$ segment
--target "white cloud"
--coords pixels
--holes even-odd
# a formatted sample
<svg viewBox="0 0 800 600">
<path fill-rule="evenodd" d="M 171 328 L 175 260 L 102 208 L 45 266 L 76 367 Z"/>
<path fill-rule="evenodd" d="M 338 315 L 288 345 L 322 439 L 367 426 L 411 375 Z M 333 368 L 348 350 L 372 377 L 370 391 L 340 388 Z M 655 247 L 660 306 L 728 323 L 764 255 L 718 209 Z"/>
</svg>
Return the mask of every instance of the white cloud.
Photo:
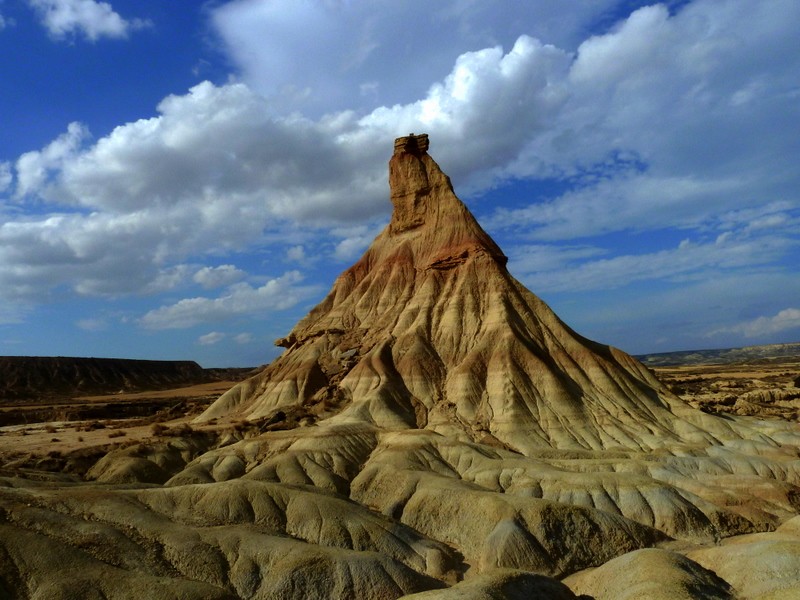
<svg viewBox="0 0 800 600">
<path fill-rule="evenodd" d="M 225 294 L 216 298 L 199 297 L 183 299 L 174 304 L 160 307 L 145 314 L 140 320 L 141 325 L 149 329 L 162 329 L 187 328 L 201 323 L 218 321 L 237 316 L 271 312 L 288 309 L 317 291 L 316 288 L 299 286 L 303 276 L 297 271 L 290 271 L 282 276 L 271 280 L 258 288 L 254 288 L 245 282 L 230 286 Z"/>
<path fill-rule="evenodd" d="M 355 110 L 362 114 L 382 105 L 409 104 L 424 96 L 431 83 L 445 76 L 459 56 L 471 50 L 501 45 L 509 48 L 524 34 L 572 51 L 577 45 L 587 29 L 616 7 L 616 0 L 575 0 L 566 8 L 555 3 L 502 0 L 490 3 L 441 0 L 433 4 L 424 0 L 348 2 L 277 0 L 237 0 L 223 4 L 212 12 L 213 22 L 248 86 L 270 97 L 277 110 L 298 110 L 316 116 L 341 110 Z M 303 69 L 298 69 L 298 57 L 302 57 Z"/>
<path fill-rule="evenodd" d="M 248 332 L 244 332 L 246 333 L 241 333 L 234 336 L 234 341 L 238 344 L 249 344 L 253 342 L 254 338 L 252 334 Z"/>
<path fill-rule="evenodd" d="M 200 220 L 232 223 L 224 237 L 245 239 L 275 217 L 309 221 L 374 215 L 386 207 L 375 206 L 374 195 L 386 195 L 379 185 L 384 178 L 375 173 L 385 154 L 375 150 L 386 146 L 385 140 L 349 141 L 338 137 L 356 125 L 348 118 L 315 122 L 295 117 L 272 117 L 267 103 L 241 83 L 218 87 L 206 81 L 192 88 L 185 96 L 170 96 L 159 104 L 159 116 L 123 125 L 65 165 L 58 179 L 58 195 L 51 193 L 49 199 L 109 211 L 151 210 L 162 205 L 186 201 L 186 209 L 197 210 Z"/>
<path fill-rule="evenodd" d="M 565 277 L 542 265 L 557 259 L 583 288 L 669 277 L 693 277 L 706 268 L 744 269 L 787 255 L 790 229 L 798 218 L 797 176 L 800 56 L 794 50 L 800 6 L 792 0 L 767 3 L 696 0 L 672 14 L 659 5 L 637 11 L 605 35 L 581 40 L 588 25 L 605 16 L 611 2 L 545 9 L 527 7 L 499 15 L 476 3 L 441 2 L 433 22 L 459 25 L 436 38 L 427 22 L 414 24 L 421 0 L 405 3 L 256 2 L 241 0 L 215 8 L 215 21 L 244 70 L 243 83 L 195 85 L 188 93 L 163 99 L 155 116 L 124 124 L 90 144 L 87 128 L 78 124 L 40 150 L 23 155 L 4 177 L 8 193 L 26 217 L 0 221 L 0 294 L 5 300 L 43 298 L 59 289 L 94 295 L 153 293 L 194 283 L 226 285 L 237 270 L 234 253 L 266 248 L 290 260 L 327 255 L 350 261 L 365 247 L 389 213 L 386 167 L 393 137 L 413 131 L 431 133 L 431 153 L 452 178 L 461 197 L 485 191 L 511 178 L 553 178 L 573 190 L 536 199 L 518 198 L 490 221 L 493 227 L 533 241 L 569 241 L 568 252 L 506 248 L 530 282 L 544 280 L 552 291 L 571 289 Z M 190 298 L 148 313 L 142 324 L 169 328 L 170 315 L 183 324 L 272 309 L 249 284 L 214 298 Z M 692 245 L 614 255 L 592 236 L 630 230 L 644 232 L 683 227 Z M 344 90 L 345 97 L 314 92 L 287 111 L 253 91 L 277 92 L 287 84 L 300 91 L 317 82 Z M 196 271 L 210 256 L 230 262 L 230 271 Z M 551 38 L 541 23 L 556 23 L 570 20 L 564 39 Z M 296 46 L 308 52 L 298 70 Z M 355 49 L 350 55 L 334 52 L 348 43 Z M 261 61 L 277 61 L 274 73 Z M 312 17 L 304 30 L 303 10 Z M 277 37 L 262 35 L 272 27 Z"/>
<path fill-rule="evenodd" d="M 194 274 L 192 278 L 194 282 L 199 284 L 206 289 L 211 289 L 231 284 L 244 278 L 247 274 L 233 265 L 227 264 L 214 267 L 203 267 Z"/>
<path fill-rule="evenodd" d="M 214 331 L 207 334 L 203 335 L 198 338 L 198 343 L 201 345 L 214 345 L 226 338 L 226 334 L 219 332 Z"/>
<path fill-rule="evenodd" d="M 307 259 L 305 252 L 305 248 L 301 245 L 296 245 L 287 249 L 286 253 L 286 257 L 289 261 L 297 263 L 303 264 Z"/>
<path fill-rule="evenodd" d="M 649 253 L 620 255 L 615 257 L 595 259 L 603 251 L 590 247 L 524 246 L 511 253 L 509 268 L 536 292 L 569 292 L 618 288 L 639 281 L 693 279 L 718 275 L 721 271 L 756 267 L 766 265 L 785 255 L 796 243 L 786 237 L 774 236 L 753 237 L 729 232 L 709 242 L 695 243 L 684 239 L 676 247 Z"/>
<path fill-rule="evenodd" d="M 112 6 L 106 2 L 99 2 L 95 0 L 28 0 L 29 4 L 35 9 L 48 32 L 54 39 L 63 39 L 69 36 L 81 34 L 91 41 L 95 41 L 102 37 L 117 38 L 126 38 L 130 31 L 148 26 L 149 22 L 140 19 L 126 20 L 113 10 Z"/>
<path fill-rule="evenodd" d="M 800 280 L 795 273 L 785 273 L 764 269 L 711 272 L 700 278 L 675 285 L 653 284 L 641 286 L 633 292 L 628 288 L 567 293 L 546 294 L 547 300 L 561 318 L 582 335 L 615 345 L 629 352 L 640 353 L 709 347 L 732 347 L 742 345 L 743 337 L 740 332 L 724 332 L 720 330 L 742 322 L 743 315 L 774 314 L 800 297 Z M 762 338 L 762 343 L 768 343 L 770 338 Z"/>
<path fill-rule="evenodd" d="M 18 160 L 16 195 L 76 212 L 47 215 L 0 229 L 0 253 L 8 256 L 15 269 L 0 274 L 6 294 L 32 292 L 47 282 L 51 288 L 63 282 L 84 293 L 121 294 L 145 290 L 154 277 L 185 259 L 210 253 L 242 250 L 271 237 L 276 241 L 289 235 L 285 221 L 304 227 L 368 222 L 388 213 L 385 163 L 391 152 L 391 138 L 418 123 L 415 116 L 429 110 L 424 103 L 376 113 L 360 122 L 345 114 L 313 121 L 296 117 L 273 117 L 266 102 L 240 83 L 218 87 L 206 82 L 193 88 L 186 96 L 170 96 L 159 105 L 160 116 L 122 125 L 87 149 L 79 149 L 87 134 L 83 127 L 73 123 L 68 132 L 40 151 L 28 153 Z M 431 101 L 439 106 L 442 155 L 448 153 L 447 137 L 457 143 L 463 122 L 468 129 L 496 116 L 511 128 L 504 115 L 507 106 L 481 92 L 480 78 L 511 87 L 505 102 L 513 105 L 517 90 L 535 106 L 537 92 L 545 83 L 552 56 L 558 63 L 564 56 L 525 39 L 506 57 L 497 49 L 470 55 L 459 62 L 457 73 L 435 91 Z M 463 156 L 450 149 L 455 173 L 471 170 L 477 156 L 491 156 L 485 168 L 497 168 L 518 142 L 505 140 L 498 129 L 495 136 L 460 143 Z M 362 235 L 346 239 L 338 250 L 339 256 L 351 256 L 370 241 Z M 472 68 L 478 81 L 464 87 Z M 447 96 L 458 93 L 461 99 L 449 103 Z M 540 74 L 527 84 L 526 77 L 533 72 Z M 473 107 L 470 100 L 474 95 L 481 100 Z M 459 124 L 449 135 L 450 122 Z"/>
<path fill-rule="evenodd" d="M 0 193 L 2 193 L 9 189 L 11 185 L 13 180 L 13 176 L 11 170 L 11 164 L 8 162 L 0 162 Z"/>
<path fill-rule="evenodd" d="M 578 50 L 578 57 L 572 69 L 571 77 L 574 81 L 600 87 L 612 86 L 621 80 L 627 79 L 630 74 L 652 69 L 655 62 L 661 61 L 659 54 L 674 47 L 668 24 L 669 13 L 665 5 L 659 4 L 642 8 L 634 12 L 611 33 L 592 37 L 581 44 Z"/>
<path fill-rule="evenodd" d="M 515 224 L 534 226 L 542 239 L 559 239 L 627 229 L 651 229 L 659 222 L 689 226 L 720 210 L 752 206 L 789 196 L 797 206 L 796 175 L 790 164 L 800 149 L 796 139 L 786 133 L 800 117 L 797 101 L 799 58 L 788 50 L 795 35 L 779 9 L 800 18 L 800 6 L 793 2 L 764 5 L 741 2 L 693 2 L 671 17 L 663 5 L 639 9 L 611 33 L 586 40 L 580 47 L 565 84 L 570 97 L 543 135 L 532 137 L 528 146 L 508 169 L 508 174 L 535 174 L 543 163 L 556 176 L 570 176 L 583 187 L 547 204 L 530 204 L 527 223 L 525 211 L 514 212 Z M 745 89 L 750 90 L 748 105 L 731 105 L 731 98 Z M 620 154 L 634 158 L 634 163 L 617 161 Z"/>
<path fill-rule="evenodd" d="M 800 309 L 796 308 L 787 308 L 772 316 L 762 316 L 748 321 L 742 322 L 734 326 L 722 328 L 711 332 L 708 336 L 714 336 L 726 333 L 737 333 L 742 335 L 747 338 L 755 338 L 780 332 L 789 331 L 795 329 L 800 329 Z"/>
<path fill-rule="evenodd" d="M 337 261 L 352 261 L 358 258 L 367 248 L 372 241 L 378 234 L 385 224 L 381 223 L 373 227 L 365 226 L 339 227 L 331 231 L 332 236 L 342 238 L 336 245 L 334 249 L 333 256 Z"/>
<path fill-rule="evenodd" d="M 513 252 L 510 257 L 510 266 L 513 272 L 520 275 L 525 274 L 529 275 L 544 272 L 559 271 L 566 268 L 574 268 L 576 263 L 608 253 L 603 248 L 588 246 L 558 245 L 535 244 L 531 245 L 518 244 L 513 247 Z"/>
<path fill-rule="evenodd" d="M 15 165 L 17 176 L 17 196 L 36 193 L 44 194 L 50 177 L 57 173 L 67 165 L 68 161 L 75 158 L 83 142 L 89 138 L 90 134 L 85 125 L 77 122 L 69 124 L 66 132 L 57 138 L 40 151 L 31 151 L 20 156 Z"/>
<path fill-rule="evenodd" d="M 513 229 L 540 240 L 561 240 L 585 237 L 627 229 L 637 231 L 657 230 L 663 227 L 697 227 L 731 206 L 731 199 L 744 190 L 756 192 L 759 181 L 744 181 L 744 174 L 726 179 L 716 180 L 695 175 L 679 176 L 658 176 L 651 174 L 623 173 L 565 193 L 549 201 L 534 203 L 520 209 L 498 209 L 488 221 L 494 227 Z"/>
<path fill-rule="evenodd" d="M 38 219 L 33 218 L 0 223 L 0 295 L 9 300 L 24 298 L 28 300 L 43 299 L 52 291 L 66 285 L 78 294 L 93 296 L 114 296 L 130 294 L 152 294 L 171 289 L 185 281 L 189 275 L 190 267 L 180 264 L 163 264 L 167 258 L 174 260 L 180 253 L 180 240 L 176 240 L 177 247 L 169 243 L 171 228 L 180 227 L 183 220 L 174 214 L 180 209 L 118 215 L 105 213 L 77 214 L 54 214 Z"/>
<path fill-rule="evenodd" d="M 107 320 L 103 318 L 85 318 L 77 321 L 76 324 L 80 329 L 87 331 L 95 332 L 99 331 L 103 331 L 107 329 L 109 325 Z"/>
</svg>

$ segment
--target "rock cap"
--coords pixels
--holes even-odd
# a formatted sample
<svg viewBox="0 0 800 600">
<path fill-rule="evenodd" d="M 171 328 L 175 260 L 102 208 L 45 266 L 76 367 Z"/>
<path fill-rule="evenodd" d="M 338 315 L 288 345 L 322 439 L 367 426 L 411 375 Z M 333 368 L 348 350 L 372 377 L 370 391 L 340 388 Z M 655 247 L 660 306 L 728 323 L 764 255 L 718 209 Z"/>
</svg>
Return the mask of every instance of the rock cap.
<svg viewBox="0 0 800 600">
<path fill-rule="evenodd" d="M 427 153 L 429 146 L 429 141 L 428 134 L 417 134 L 411 133 L 407 136 L 396 138 L 394 144 L 394 153 L 408 153 L 420 156 Z"/>
</svg>

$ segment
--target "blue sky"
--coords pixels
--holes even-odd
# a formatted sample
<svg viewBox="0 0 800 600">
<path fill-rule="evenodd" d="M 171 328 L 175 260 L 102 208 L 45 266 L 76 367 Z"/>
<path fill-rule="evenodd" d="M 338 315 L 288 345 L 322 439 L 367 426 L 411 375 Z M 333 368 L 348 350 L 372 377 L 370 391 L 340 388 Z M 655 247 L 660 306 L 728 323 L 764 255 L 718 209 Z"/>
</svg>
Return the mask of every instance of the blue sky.
<svg viewBox="0 0 800 600">
<path fill-rule="evenodd" d="M 655 4 L 614 0 L 532 1 L 244 0 L 204 2 L 57 0 L 0 0 L 0 354 L 101 356 L 196 360 L 205 366 L 261 365 L 279 354 L 272 344 L 325 295 L 335 276 L 359 257 L 390 217 L 386 167 L 394 138 L 412 132 L 430 133 L 432 155 L 452 178 L 457 192 L 510 257 L 509 270 L 583 335 L 634 353 L 800 341 L 800 184 L 800 49 L 796 33 L 800 4 L 794 0 L 701 0 Z"/>
</svg>

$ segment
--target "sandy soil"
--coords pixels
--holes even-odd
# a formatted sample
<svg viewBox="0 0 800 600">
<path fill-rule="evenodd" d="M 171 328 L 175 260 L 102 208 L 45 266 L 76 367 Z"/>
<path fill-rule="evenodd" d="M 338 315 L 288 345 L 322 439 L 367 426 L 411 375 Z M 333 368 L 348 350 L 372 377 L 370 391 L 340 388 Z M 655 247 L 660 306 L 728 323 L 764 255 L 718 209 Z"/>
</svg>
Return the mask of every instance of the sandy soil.
<svg viewBox="0 0 800 600">
<path fill-rule="evenodd" d="M 166 390 L 150 391 L 104 395 L 75 397 L 74 401 L 79 402 L 127 401 L 134 401 L 152 399 L 160 399 L 203 398 L 211 395 L 217 397 L 232 387 L 237 382 L 231 381 L 218 381 L 209 383 L 190 386 Z"/>
<path fill-rule="evenodd" d="M 20 406 L 8 405 L 3 407 L 4 411 L 29 410 L 33 407 L 67 413 L 82 406 L 128 403 L 150 403 L 162 408 L 150 416 L 117 419 L 113 418 L 101 418 L 86 420 L 61 420 L 4 426 L 0 428 L 0 465 L 25 457 L 55 456 L 75 450 L 97 448 L 105 451 L 117 446 L 130 444 L 158 436 L 154 433 L 153 424 L 157 423 L 169 429 L 179 427 L 186 423 L 220 395 L 236 383 L 231 381 L 221 381 L 167 390 L 77 397 L 68 403 L 31 405 L 25 404 Z M 214 430 L 216 425 L 210 424 L 198 429 Z M 170 414 L 170 407 L 177 407 L 176 414 Z"/>
</svg>

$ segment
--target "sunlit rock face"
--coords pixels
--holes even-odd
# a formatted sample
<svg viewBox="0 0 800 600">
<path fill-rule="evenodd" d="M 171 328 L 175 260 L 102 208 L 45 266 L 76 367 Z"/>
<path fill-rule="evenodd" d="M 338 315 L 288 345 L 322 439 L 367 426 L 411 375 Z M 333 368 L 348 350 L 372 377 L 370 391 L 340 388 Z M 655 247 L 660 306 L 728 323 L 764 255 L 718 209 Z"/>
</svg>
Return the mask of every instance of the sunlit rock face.
<svg viewBox="0 0 800 600">
<path fill-rule="evenodd" d="M 81 481 L 0 474 L 0 598 L 129 598 L 145 594 L 152 598 L 578 598 L 800 597 L 800 526 L 795 525 L 800 499 L 800 432 L 796 423 L 709 415 L 689 408 L 625 352 L 581 338 L 507 272 L 505 256 L 454 193 L 451 182 L 428 153 L 428 136 L 414 134 L 396 140 L 388 169 L 393 218 L 359 261 L 340 275 L 327 297 L 277 343 L 286 349 L 280 358 L 215 401 L 181 438 L 123 445 L 100 458 Z"/>
<path fill-rule="evenodd" d="M 233 414 L 248 419 L 263 419 L 281 411 L 302 409 L 311 418 L 339 422 L 364 422 L 387 428 L 424 428 L 473 441 L 492 443 L 522 453 L 541 447 L 584 449 L 620 448 L 650 449 L 680 440 L 710 442 L 737 435 L 728 424 L 689 411 L 637 362 L 621 351 L 589 341 L 572 331 L 543 302 L 508 274 L 506 257 L 455 194 L 450 181 L 430 155 L 427 134 L 397 138 L 389 165 L 390 196 L 394 209 L 390 223 L 357 263 L 340 275 L 327 297 L 281 341 L 287 352 L 258 376 L 227 393 L 200 420 Z"/>
</svg>

